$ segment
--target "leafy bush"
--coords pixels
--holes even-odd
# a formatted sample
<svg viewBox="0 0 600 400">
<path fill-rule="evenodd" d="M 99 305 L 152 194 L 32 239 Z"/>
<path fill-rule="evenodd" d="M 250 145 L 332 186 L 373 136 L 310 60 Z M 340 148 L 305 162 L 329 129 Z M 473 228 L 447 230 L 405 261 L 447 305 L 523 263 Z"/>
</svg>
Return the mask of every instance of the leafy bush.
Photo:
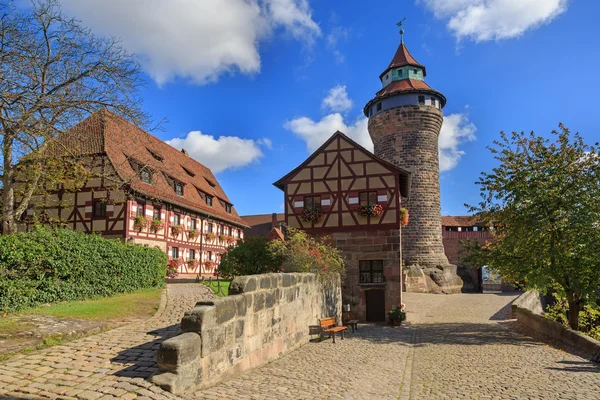
<svg viewBox="0 0 600 400">
<path fill-rule="evenodd" d="M 272 253 L 279 258 L 284 260 L 284 270 L 287 272 L 307 272 L 314 273 L 327 279 L 345 275 L 345 266 L 343 258 L 339 249 L 333 247 L 329 244 L 330 238 L 326 236 L 317 239 L 303 231 L 291 228 L 288 228 L 285 241 L 278 240 L 270 242 L 269 246 Z"/>
<path fill-rule="evenodd" d="M 13 311 L 40 304 L 68 300 L 77 300 L 109 296 L 145 288 L 158 287 L 163 285 L 166 271 L 167 257 L 161 250 L 122 243 L 118 240 L 109 240 L 94 234 L 90 235 L 63 229 L 38 228 L 31 232 L 0 236 L 0 310 Z"/>
<path fill-rule="evenodd" d="M 222 257 L 218 270 L 220 275 L 226 278 L 237 276 L 260 274 L 272 272 L 281 272 L 283 259 L 273 254 L 269 248 L 269 243 L 266 238 L 255 236 L 251 236 L 239 241 L 236 247 L 229 247 L 228 251 Z"/>
<path fill-rule="evenodd" d="M 589 304 L 584 306 L 582 311 L 580 311 L 578 316 L 579 330 L 583 333 L 600 341 L 600 307 L 593 304 Z M 567 314 L 568 310 L 568 304 L 565 298 L 561 295 L 557 293 L 553 293 L 555 302 L 552 305 L 548 306 L 544 313 L 545 317 L 560 323 L 565 326 L 569 327 Z"/>
</svg>

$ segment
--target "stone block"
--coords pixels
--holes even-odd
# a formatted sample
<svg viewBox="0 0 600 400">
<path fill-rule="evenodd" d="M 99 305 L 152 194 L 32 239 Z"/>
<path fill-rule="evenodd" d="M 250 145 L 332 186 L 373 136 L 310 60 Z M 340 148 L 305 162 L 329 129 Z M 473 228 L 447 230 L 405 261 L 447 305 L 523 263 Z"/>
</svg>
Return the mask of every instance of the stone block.
<svg viewBox="0 0 600 400">
<path fill-rule="evenodd" d="M 264 293 L 255 293 L 253 297 L 254 308 L 253 308 L 255 313 L 263 309 L 265 305 L 265 297 Z"/>
<path fill-rule="evenodd" d="M 234 296 L 236 304 L 237 314 L 238 317 L 242 317 L 246 315 L 247 310 L 248 306 L 247 303 L 247 299 L 250 298 L 251 300 L 251 295 L 241 294 L 242 295 L 238 295 Z"/>
<path fill-rule="evenodd" d="M 258 286 L 257 280 L 255 276 L 243 276 L 234 278 L 230 285 L 229 290 L 229 295 L 232 295 L 252 292 L 257 290 Z"/>
<path fill-rule="evenodd" d="M 163 370 L 175 372 L 180 366 L 192 363 L 195 360 L 201 357 L 202 345 L 202 340 L 199 334 L 192 332 L 187 332 L 169 339 L 163 342 L 160 347 L 157 354 L 157 360 L 159 367 Z"/>
<path fill-rule="evenodd" d="M 268 276 L 266 275 L 260 278 L 260 289 L 270 289 L 272 286 L 272 280 L 271 276 Z"/>
<path fill-rule="evenodd" d="M 270 292 L 265 293 L 265 308 L 273 308 L 273 307 L 275 304 L 276 297 L 274 292 L 270 291 Z"/>
<path fill-rule="evenodd" d="M 215 310 L 212 302 L 203 302 L 203 305 L 197 305 L 191 310 L 185 312 L 181 322 L 181 328 L 182 332 L 201 332 L 204 325 L 212 325 L 216 324 Z"/>
<path fill-rule="evenodd" d="M 217 327 L 205 330 L 202 334 L 202 357 L 205 357 L 210 354 L 220 351 L 224 346 L 226 342 L 226 327 Z"/>
</svg>

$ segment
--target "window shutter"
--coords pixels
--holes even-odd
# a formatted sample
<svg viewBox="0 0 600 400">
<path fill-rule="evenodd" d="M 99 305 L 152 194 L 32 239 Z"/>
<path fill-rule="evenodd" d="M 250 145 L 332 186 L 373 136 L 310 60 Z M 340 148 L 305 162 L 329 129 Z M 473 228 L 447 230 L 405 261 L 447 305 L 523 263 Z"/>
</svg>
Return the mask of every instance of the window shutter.
<svg viewBox="0 0 600 400">
<path fill-rule="evenodd" d="M 153 213 L 154 209 L 153 206 L 146 204 L 145 211 L 145 216 L 151 220 L 152 219 L 154 214 Z"/>
<path fill-rule="evenodd" d="M 350 191 L 347 196 L 348 202 L 348 206 L 349 210 L 356 210 L 358 209 L 360 205 L 359 194 L 357 191 Z"/>
<path fill-rule="evenodd" d="M 106 207 L 106 216 L 109 217 L 113 217 L 114 215 L 114 205 L 112 204 L 107 204 Z"/>
<path fill-rule="evenodd" d="M 293 200 L 293 204 L 294 212 L 299 213 L 303 211 L 304 207 L 304 198 L 301 196 L 295 196 Z"/>
<path fill-rule="evenodd" d="M 377 191 L 377 197 L 378 203 L 383 205 L 387 205 L 388 201 L 388 193 L 386 189 L 380 189 L 378 190 Z"/>
<path fill-rule="evenodd" d="M 331 208 L 331 201 L 332 203 L 331 196 L 328 194 L 325 194 L 321 195 L 321 207 L 323 211 L 329 211 Z"/>
<path fill-rule="evenodd" d="M 86 202 L 85 203 L 85 218 L 88 219 L 88 218 L 91 219 L 93 215 L 93 203 L 92 201 L 88 201 Z"/>
</svg>

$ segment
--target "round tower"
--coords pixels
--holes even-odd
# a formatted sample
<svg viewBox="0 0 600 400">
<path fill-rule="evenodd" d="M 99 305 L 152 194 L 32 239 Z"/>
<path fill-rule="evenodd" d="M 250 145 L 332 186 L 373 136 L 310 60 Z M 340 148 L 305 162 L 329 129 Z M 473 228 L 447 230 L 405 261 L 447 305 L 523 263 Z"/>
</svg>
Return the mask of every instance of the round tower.
<svg viewBox="0 0 600 400">
<path fill-rule="evenodd" d="M 426 68 L 413 58 L 406 47 L 402 38 L 396 54 L 389 65 L 380 76 L 383 88 L 365 105 L 364 114 L 369 118 L 368 129 L 374 145 L 374 154 L 383 159 L 411 172 L 410 192 L 409 197 L 402 199 L 403 206 L 409 210 L 410 222 L 402 231 L 402 257 L 404 262 L 405 274 L 404 286 L 406 291 L 456 293 L 462 289 L 462 281 L 456 273 L 456 266 L 450 264 L 444 252 L 441 221 L 439 172 L 438 140 L 443 120 L 442 110 L 446 102 L 445 96 L 425 83 Z"/>
</svg>

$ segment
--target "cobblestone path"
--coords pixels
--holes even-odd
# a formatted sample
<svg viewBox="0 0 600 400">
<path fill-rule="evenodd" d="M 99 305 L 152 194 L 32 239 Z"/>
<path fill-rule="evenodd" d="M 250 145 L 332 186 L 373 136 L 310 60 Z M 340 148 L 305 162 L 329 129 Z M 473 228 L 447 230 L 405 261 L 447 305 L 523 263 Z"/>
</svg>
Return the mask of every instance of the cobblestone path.
<svg viewBox="0 0 600 400">
<path fill-rule="evenodd" d="M 159 311 L 146 322 L 134 324 L 25 355 L 19 354 L 0 364 L 0 399 L 11 398 L 36 398 L 65 399 L 76 398 L 89 400 L 119 398 L 127 399 L 142 398 L 157 400 L 176 397 L 145 381 L 156 368 L 156 351 L 162 341 L 179 333 L 179 323 L 183 313 L 193 307 L 198 300 L 214 296 L 209 288 L 196 284 L 171 284 L 167 286 L 166 302 L 164 295 Z"/>
<path fill-rule="evenodd" d="M 217 386 L 195 393 L 193 398 L 200 399 L 420 399 L 564 399 L 583 400 L 600 399 L 600 368 L 581 358 L 554 348 L 508 329 L 509 305 L 517 295 L 475 294 L 450 295 L 404 294 L 412 327 L 391 327 L 362 324 L 356 334 L 348 334 L 348 339 L 333 344 L 329 341 L 308 344 L 296 351 L 264 367 L 223 382 Z"/>
</svg>

